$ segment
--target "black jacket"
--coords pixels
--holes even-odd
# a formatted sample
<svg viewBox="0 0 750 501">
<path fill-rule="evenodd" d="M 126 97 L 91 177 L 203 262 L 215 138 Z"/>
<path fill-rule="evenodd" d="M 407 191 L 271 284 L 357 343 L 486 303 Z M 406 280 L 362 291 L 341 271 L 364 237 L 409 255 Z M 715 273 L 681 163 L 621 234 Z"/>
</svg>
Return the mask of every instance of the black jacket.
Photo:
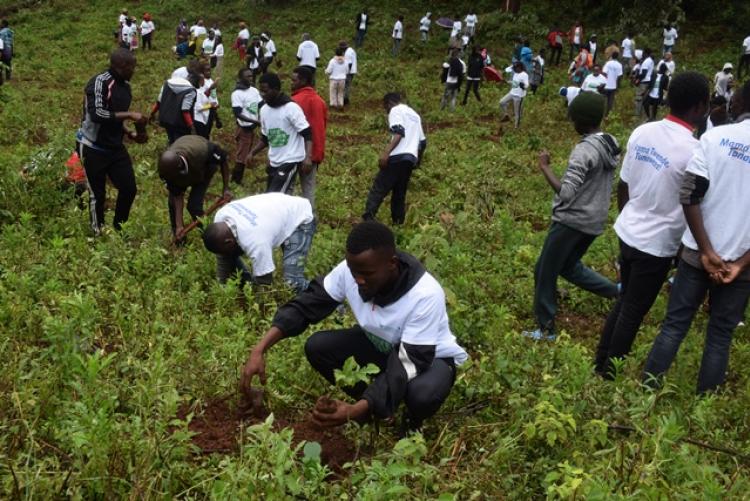
<svg viewBox="0 0 750 501">
<path fill-rule="evenodd" d="M 481 78 L 483 67 L 484 69 L 484 61 L 480 53 L 472 53 L 469 57 L 467 65 L 467 76 L 474 79 Z"/>
<path fill-rule="evenodd" d="M 401 342 L 394 346 L 389 353 L 385 370 L 377 375 L 365 391 L 362 398 L 368 401 L 371 413 L 378 417 L 383 418 L 392 416 L 405 396 L 407 385 L 410 379 L 403 363 L 408 363 L 416 368 L 416 376 L 430 368 L 435 356 L 436 345 L 413 345 Z M 309 287 L 292 300 L 279 308 L 271 324 L 280 329 L 286 338 L 299 335 L 310 325 L 321 321 L 333 312 L 339 304 L 326 291 L 323 284 L 323 277 L 319 277 L 310 283 Z M 398 252 L 399 266 L 399 276 L 393 288 L 385 294 L 361 299 L 366 302 L 372 301 L 374 305 L 382 307 L 396 302 L 408 292 L 422 277 L 426 271 L 417 259 L 406 253 Z"/>
<path fill-rule="evenodd" d="M 128 112 L 132 99 L 130 84 L 110 69 L 91 78 L 85 88 L 85 93 L 81 131 L 83 137 L 82 142 L 93 147 L 113 150 L 123 148 L 123 121 L 115 118 L 115 112 Z"/>
</svg>

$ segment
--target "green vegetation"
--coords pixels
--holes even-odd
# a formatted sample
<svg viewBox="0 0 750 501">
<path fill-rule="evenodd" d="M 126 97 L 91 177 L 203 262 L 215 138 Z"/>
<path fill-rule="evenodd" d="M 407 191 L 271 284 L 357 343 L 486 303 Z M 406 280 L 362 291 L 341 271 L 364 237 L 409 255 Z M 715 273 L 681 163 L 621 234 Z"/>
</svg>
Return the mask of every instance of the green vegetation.
<svg viewBox="0 0 750 501">
<path fill-rule="evenodd" d="M 662 391 L 650 392 L 639 387 L 640 368 L 665 312 L 666 292 L 657 301 L 615 383 L 605 383 L 592 375 L 592 350 L 610 304 L 561 282 L 560 339 L 551 345 L 522 339 L 520 330 L 531 327 L 532 270 L 549 221 L 551 193 L 535 166 L 539 148 L 548 148 L 558 174 L 577 139 L 556 90 L 566 81 L 561 69 L 551 71 L 537 95 L 526 99 L 522 129 L 498 131 L 497 103 L 505 88 L 485 84 L 482 105 L 473 100 L 453 114 L 439 111 L 440 70 L 447 34 L 436 31 L 426 48 L 417 43 L 416 23 L 427 8 L 419 2 L 372 10 L 375 24 L 367 36 L 349 110 L 331 114 L 326 158 L 319 175 L 318 204 L 320 223 L 310 256 L 308 275 L 325 273 L 341 259 L 346 232 L 359 215 L 387 135 L 380 99 L 386 90 L 401 89 L 425 122 L 429 145 L 423 165 L 412 178 L 406 224 L 397 230 L 398 245 L 420 258 L 446 289 L 452 329 L 473 357 L 460 371 L 451 397 L 421 435 L 397 442 L 390 430 L 350 425 L 345 434 L 364 451 L 342 476 L 329 477 L 315 445 L 298 443 L 291 430 L 274 426 L 272 418 L 240 430 L 237 453 L 198 454 L 186 421 L 201 412 L 201 404 L 235 393 L 240 368 L 249 349 L 268 326 L 276 304 L 290 297 L 279 281 L 271 291 L 238 290 L 214 283 L 214 260 L 194 233 L 184 249 L 171 248 L 165 191 L 156 174 L 156 158 L 166 136 L 152 130 L 148 145 L 130 145 L 140 190 L 124 232 L 91 238 L 85 211 L 78 209 L 71 190 L 61 190 L 63 165 L 73 147 L 85 82 L 105 67 L 120 2 L 71 0 L 64 2 L 33 2 L 10 17 L 18 36 L 15 80 L 0 88 L 0 474 L 3 498 L 75 498 L 372 499 L 677 498 L 744 498 L 750 490 L 750 426 L 748 422 L 750 346 L 746 328 L 737 330 L 728 384 L 722 393 L 701 399 L 693 395 L 706 318 L 700 314 Z M 302 31 L 311 31 L 327 62 L 338 39 L 350 38 L 358 2 L 300 2 L 301 7 L 156 0 L 131 7 L 131 13 L 152 12 L 157 28 L 154 52 L 141 54 L 133 81 L 134 110 L 146 111 L 176 63 L 170 53 L 174 25 L 181 16 L 222 22 L 227 53 L 221 99 L 225 128 L 215 135 L 220 143 L 233 144 L 228 102 L 237 60 L 229 49 L 240 18 L 272 31 L 288 76 Z M 301 337 L 269 355 L 266 403 L 276 416 L 300 420 L 330 387 L 305 363 Z M 510 55 L 509 39 L 519 31 L 534 35 L 537 48 L 546 29 L 533 11 L 514 20 L 478 7 L 478 15 L 493 38 L 485 42 L 499 67 Z M 721 47 L 706 44 L 684 28 L 675 55 L 679 69 L 698 69 L 711 75 L 724 60 L 734 61 L 740 39 L 726 39 Z M 616 237 L 610 228 L 594 245 L 585 260 L 610 277 L 615 277 Z M 624 144 L 632 127 L 632 89 L 627 85 L 605 127 Z M 407 13 L 406 36 L 399 61 L 391 63 L 389 34 L 395 12 Z M 236 197 L 261 188 L 262 169 L 257 167 Z M 333 316 L 322 326 L 349 325 L 353 319 Z M 439 15 L 451 13 L 455 6 L 447 2 L 430 10 Z M 659 46 L 657 31 L 639 39 Z M 327 98 L 327 80 L 319 77 L 318 90 Z M 718 452 L 706 443 L 740 452 Z"/>
</svg>

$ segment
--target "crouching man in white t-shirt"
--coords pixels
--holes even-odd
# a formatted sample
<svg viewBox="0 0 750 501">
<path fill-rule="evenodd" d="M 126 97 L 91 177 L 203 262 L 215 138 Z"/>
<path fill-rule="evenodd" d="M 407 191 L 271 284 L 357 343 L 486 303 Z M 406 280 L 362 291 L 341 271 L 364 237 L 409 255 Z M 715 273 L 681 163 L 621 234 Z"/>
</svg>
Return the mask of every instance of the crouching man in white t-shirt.
<svg viewBox="0 0 750 501">
<path fill-rule="evenodd" d="M 682 238 L 683 249 L 668 304 L 666 317 L 652 347 L 644 368 L 644 381 L 653 384 L 669 369 L 690 327 L 695 314 L 702 304 L 706 293 L 710 294 L 711 305 L 697 388 L 698 393 L 713 391 L 725 382 L 733 333 L 744 315 L 750 294 L 750 188 L 750 82 L 746 82 L 733 98 L 731 110 L 735 123 L 714 128 L 703 134 L 687 166 L 679 195 L 688 227 Z"/>
<path fill-rule="evenodd" d="M 455 380 L 455 368 L 469 357 L 451 332 L 442 288 L 415 257 L 396 250 L 393 233 L 387 226 L 372 220 L 356 225 L 347 238 L 345 259 L 323 278 L 315 279 L 307 289 L 277 311 L 270 329 L 252 350 L 242 372 L 241 389 L 249 394 L 252 379 L 257 375 L 263 385 L 266 381 L 264 355 L 270 347 L 285 338 L 300 335 L 310 325 L 323 320 L 346 300 L 358 324 L 351 328 L 316 332 L 305 343 L 305 353 L 310 364 L 331 383 L 335 383 L 334 373 L 352 356 L 361 367 L 373 363 L 379 370 L 369 384 L 360 383 L 344 389 L 356 402 L 335 401 L 335 405 L 316 405 L 312 417 L 319 426 L 339 426 L 351 420 L 363 421 L 371 416 L 383 419 L 393 416 L 402 402 L 406 405 L 404 431 L 418 429 L 424 420 L 434 415 L 448 396 Z"/>
<path fill-rule="evenodd" d="M 270 284 L 275 266 L 273 260 L 273 249 L 281 246 L 283 253 L 283 270 L 285 281 L 297 292 L 304 290 L 309 285 L 304 275 L 304 267 L 315 231 L 315 223 L 311 205 L 307 199 L 278 193 L 268 193 L 252 196 L 231 202 L 218 211 L 212 224 L 206 227 L 203 236 L 205 248 L 217 256 L 217 278 L 222 284 L 239 271 L 242 282 L 248 281 L 259 284 Z M 252 262 L 252 274 L 247 268 L 241 258 L 244 253 Z"/>
</svg>

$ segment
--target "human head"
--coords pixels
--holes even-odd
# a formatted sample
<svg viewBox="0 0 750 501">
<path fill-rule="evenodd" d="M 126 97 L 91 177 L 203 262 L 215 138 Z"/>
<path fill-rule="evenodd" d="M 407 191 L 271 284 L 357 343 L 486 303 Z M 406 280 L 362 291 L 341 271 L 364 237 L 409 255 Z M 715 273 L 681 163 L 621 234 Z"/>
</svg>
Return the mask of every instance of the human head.
<svg viewBox="0 0 750 501">
<path fill-rule="evenodd" d="M 734 93 L 730 102 L 730 114 L 735 121 L 740 116 L 746 113 L 750 112 L 750 79 L 737 91 Z"/>
<path fill-rule="evenodd" d="M 428 11 L 425 16 L 425 17 L 430 18 L 431 16 L 431 12 Z"/>
<path fill-rule="evenodd" d="M 275 100 L 281 92 L 281 83 L 279 77 L 274 73 L 267 73 L 262 75 L 259 82 L 259 92 L 266 103 L 270 102 Z"/>
<path fill-rule="evenodd" d="M 601 66 L 597 64 L 595 64 L 592 69 L 594 76 L 599 76 L 601 73 Z"/>
<path fill-rule="evenodd" d="M 525 69 L 525 67 L 523 63 L 519 61 L 516 61 L 513 65 L 513 69 L 516 73 L 520 73 L 524 71 Z"/>
<path fill-rule="evenodd" d="M 343 48 L 345 51 L 348 47 L 348 44 L 346 40 L 340 40 L 338 46 L 339 47 Z"/>
<path fill-rule="evenodd" d="M 598 38 L 596 34 L 592 34 L 590 37 L 590 41 L 596 43 Z"/>
<path fill-rule="evenodd" d="M 666 62 L 668 62 L 672 61 L 673 56 L 671 52 L 666 52 L 663 57 Z"/>
<path fill-rule="evenodd" d="M 267 41 L 270 39 L 268 34 L 264 32 L 260 36 L 262 40 Z"/>
<path fill-rule="evenodd" d="M 460 49 L 453 47 L 455 48 L 450 49 L 450 53 L 451 57 L 458 57 L 459 53 L 460 53 Z"/>
<path fill-rule="evenodd" d="M 124 80 L 129 81 L 133 76 L 136 65 L 136 56 L 130 51 L 123 48 L 119 48 L 112 52 L 110 58 L 110 68 Z"/>
<path fill-rule="evenodd" d="M 306 41 L 310 40 L 310 34 L 308 33 L 303 33 L 302 36 L 302 41 Z"/>
<path fill-rule="evenodd" d="M 575 129 L 578 133 L 583 134 L 589 133 L 598 130 L 600 124 L 604 116 L 606 105 L 606 99 L 601 95 L 595 92 L 581 92 L 570 104 L 568 108 L 568 114 L 570 119 L 574 124 Z"/>
<path fill-rule="evenodd" d="M 198 27 L 199 26 L 203 26 L 204 25 L 204 21 L 201 19 L 200 18 L 197 22 Z"/>
<path fill-rule="evenodd" d="M 293 92 L 297 90 L 305 87 L 312 86 L 312 80 L 313 78 L 311 70 L 307 67 L 303 66 L 299 66 L 294 69 L 291 75 L 291 88 Z"/>
<path fill-rule="evenodd" d="M 618 60 L 619 58 L 619 52 L 617 51 L 613 51 L 611 55 L 611 59 L 614 60 Z"/>
<path fill-rule="evenodd" d="M 634 36 L 634 33 L 632 31 L 628 31 L 627 34 L 627 38 L 631 38 L 631 40 Z"/>
<path fill-rule="evenodd" d="M 245 22 L 241 22 L 239 23 L 239 27 L 242 31 L 242 29 L 246 29 L 246 24 Z"/>
<path fill-rule="evenodd" d="M 199 88 L 203 85 L 204 81 L 204 78 L 202 74 L 198 74 L 192 73 L 188 75 L 187 80 L 195 89 Z"/>
<path fill-rule="evenodd" d="M 530 47 L 530 41 L 527 39 L 523 41 L 523 46 L 526 47 Z"/>
<path fill-rule="evenodd" d="M 343 56 L 344 54 L 344 48 L 343 48 L 339 46 L 335 50 L 335 55 L 338 56 Z"/>
<path fill-rule="evenodd" d="M 647 47 L 643 49 L 643 59 L 645 59 L 652 56 L 652 49 L 648 47 Z"/>
<path fill-rule="evenodd" d="M 543 48 L 540 48 L 539 52 L 538 52 L 540 56 L 545 56 L 546 52 L 547 51 Z"/>
<path fill-rule="evenodd" d="M 208 36 L 207 36 L 209 40 L 213 40 L 215 36 L 215 33 L 213 29 L 209 29 L 208 34 Z"/>
<path fill-rule="evenodd" d="M 219 35 L 215 37 L 215 43 L 217 46 L 223 43 L 222 38 L 223 37 Z"/>
<path fill-rule="evenodd" d="M 160 156 L 158 164 L 158 169 L 159 175 L 164 181 L 173 182 L 179 179 L 180 174 L 185 174 L 187 165 L 185 161 L 178 154 L 171 150 L 167 149 Z"/>
<path fill-rule="evenodd" d="M 210 64 L 203 66 L 202 76 L 207 79 L 210 79 L 212 75 L 212 70 L 210 66 Z"/>
<path fill-rule="evenodd" d="M 704 118 L 708 108 L 709 98 L 709 83 L 707 78 L 700 73 L 693 71 L 686 71 L 678 74 L 671 80 L 667 97 L 667 102 L 670 108 L 670 113 L 687 122 L 694 126 L 698 126 Z"/>
<path fill-rule="evenodd" d="M 360 296 L 364 299 L 368 300 L 390 289 L 399 276 L 398 258 L 396 254 L 395 238 L 391 230 L 383 224 L 375 221 L 366 221 L 355 226 L 348 235 L 346 243 L 346 263 L 357 285 Z"/>
<path fill-rule="evenodd" d="M 403 22 L 404 18 L 404 16 L 403 15 L 399 15 L 398 18 L 399 21 Z"/>
<path fill-rule="evenodd" d="M 248 87 L 252 85 L 252 79 L 253 71 L 246 67 L 239 70 L 237 75 L 238 81 Z"/>
<path fill-rule="evenodd" d="M 726 62 L 723 67 L 723 72 L 727 74 L 731 73 L 733 67 L 732 63 Z"/>
<path fill-rule="evenodd" d="M 383 104 L 386 114 L 390 112 L 391 108 L 401 103 L 401 97 L 399 93 L 391 92 L 384 95 L 383 100 Z"/>
<path fill-rule="evenodd" d="M 205 248 L 210 252 L 218 255 L 230 257 L 239 257 L 242 252 L 229 226 L 224 222 L 215 222 L 206 226 L 202 236 Z"/>
<path fill-rule="evenodd" d="M 0 27 L 5 28 L 7 28 L 9 25 L 9 21 L 7 19 L 3 19 L 0 23 Z"/>
</svg>

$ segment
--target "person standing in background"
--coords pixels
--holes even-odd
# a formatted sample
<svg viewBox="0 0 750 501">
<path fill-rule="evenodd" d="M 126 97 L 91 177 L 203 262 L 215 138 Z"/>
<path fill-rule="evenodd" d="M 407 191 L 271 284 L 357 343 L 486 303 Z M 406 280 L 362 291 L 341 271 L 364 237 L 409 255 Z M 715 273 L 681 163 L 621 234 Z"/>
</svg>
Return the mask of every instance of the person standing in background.
<svg viewBox="0 0 750 501">
<path fill-rule="evenodd" d="M 427 12 L 420 20 L 420 29 L 419 27 L 421 37 L 421 41 L 425 43 L 429 40 L 429 33 L 431 22 L 431 12 Z"/>
<path fill-rule="evenodd" d="M 634 37 L 632 32 L 628 32 L 626 36 L 621 43 L 621 55 L 622 57 L 621 62 L 623 66 L 623 74 L 629 76 L 632 68 L 634 57 L 635 59 L 635 42 Z"/>
<path fill-rule="evenodd" d="M 10 28 L 8 19 L 3 19 L 0 23 L 0 39 L 2 42 L 3 47 L 0 51 L 0 59 L 5 65 L 5 80 L 10 80 L 12 75 L 12 60 L 14 56 L 14 31 Z"/>
<path fill-rule="evenodd" d="M 355 36 L 355 44 L 359 49 L 363 44 L 364 38 L 367 31 L 369 21 L 369 17 L 367 9 L 363 8 L 361 12 L 357 16 L 355 20 L 356 35 Z"/>
<path fill-rule="evenodd" d="M 344 56 L 347 66 L 347 73 L 344 97 L 344 105 L 348 105 L 350 99 L 351 87 L 358 70 L 356 51 L 351 47 L 349 47 L 346 41 L 341 40 L 339 46 L 345 49 Z"/>
<path fill-rule="evenodd" d="M 394 25 L 392 32 L 393 45 L 392 49 L 392 53 L 393 57 L 397 57 L 400 47 L 401 42 L 403 38 L 403 25 L 404 15 L 399 15 Z"/>
<path fill-rule="evenodd" d="M 149 13 L 144 13 L 140 28 L 142 40 L 142 48 L 145 52 L 147 45 L 149 50 L 152 50 L 152 42 L 153 34 L 155 30 L 155 26 Z"/>
<path fill-rule="evenodd" d="M 473 7 L 469 12 L 469 14 L 464 18 L 465 26 L 465 31 L 467 35 L 471 38 L 475 37 L 476 32 L 476 28 L 478 23 L 478 18 Z"/>
<path fill-rule="evenodd" d="M 668 52 L 673 52 L 673 47 L 678 37 L 678 33 L 675 27 L 668 23 L 663 30 L 663 54 L 666 54 Z"/>
<path fill-rule="evenodd" d="M 584 34 L 583 27 L 580 21 L 576 21 L 574 25 L 568 33 L 570 49 L 569 58 L 571 61 L 575 55 L 579 54 L 583 43 L 584 38 Z"/>
</svg>

